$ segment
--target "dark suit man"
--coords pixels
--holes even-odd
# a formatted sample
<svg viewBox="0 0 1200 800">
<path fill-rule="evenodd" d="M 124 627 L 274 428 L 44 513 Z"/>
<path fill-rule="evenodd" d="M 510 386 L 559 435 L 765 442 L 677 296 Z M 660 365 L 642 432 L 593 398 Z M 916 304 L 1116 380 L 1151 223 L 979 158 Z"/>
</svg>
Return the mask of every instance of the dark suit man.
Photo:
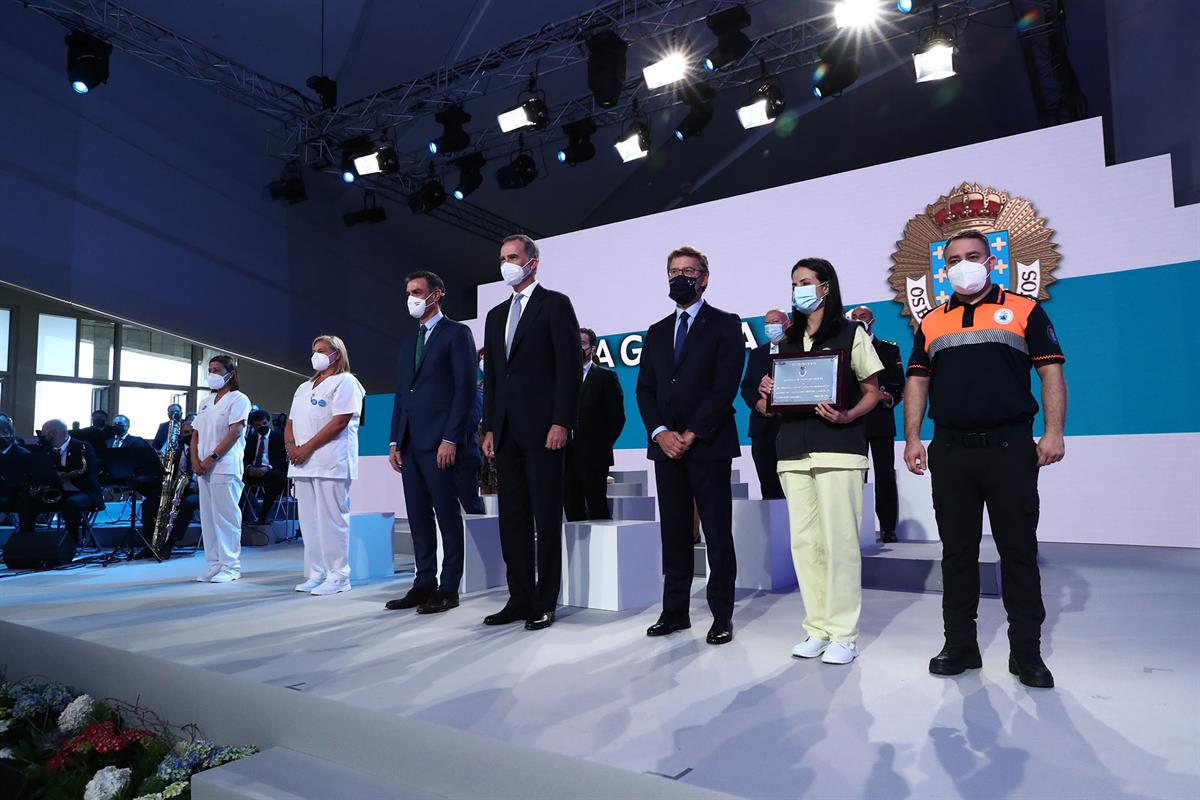
<svg viewBox="0 0 1200 800">
<path fill-rule="evenodd" d="M 284 437 L 281 433 L 272 429 L 270 415 L 265 410 L 260 409 L 250 412 L 248 418 L 249 428 L 243 456 L 244 460 L 243 480 L 246 487 L 261 486 L 263 490 L 262 504 L 256 515 L 256 522 L 260 525 L 268 524 L 271 509 L 287 488 L 288 461 Z M 243 490 L 243 504 L 247 494 Z"/>
<path fill-rule="evenodd" d="M 677 311 L 651 326 L 644 341 L 637 384 L 637 404 L 650 439 L 647 457 L 654 461 L 660 516 L 664 574 L 663 607 L 659 620 L 646 631 L 649 636 L 661 636 L 690 627 L 689 605 L 693 573 L 693 508 L 699 511 L 710 569 L 707 594 L 714 621 L 705 641 L 713 645 L 731 642 L 736 562 L 732 536 L 731 462 L 740 452 L 732 404 L 737 395 L 745 358 L 739 317 L 708 305 L 701 297 L 708 284 L 708 258 L 695 248 L 683 247 L 671 252 L 667 264 L 671 298 Z"/>
<path fill-rule="evenodd" d="M 499 519 L 502 550 L 506 564 L 510 598 L 502 610 L 485 618 L 485 624 L 500 625 L 525 620 L 525 629 L 538 630 L 553 624 L 561 583 L 561 534 L 564 505 L 564 450 L 571 428 L 577 422 L 580 381 L 578 323 L 569 297 L 538 285 L 539 248 L 528 236 L 516 235 L 505 238 L 500 253 L 502 278 L 513 288 L 513 295 L 489 311 L 485 323 L 483 451 L 486 458 L 495 458 L 499 480 Z"/>
<path fill-rule="evenodd" d="M 114 436 L 113 428 L 109 424 L 109 416 L 103 409 L 95 409 L 91 415 L 91 424 L 87 427 L 72 432 L 71 438 L 89 443 L 99 456 L 101 455 L 108 440 Z"/>
<path fill-rule="evenodd" d="M 176 416 L 183 417 L 183 409 L 179 404 L 173 403 L 168 406 L 167 412 L 168 421 L 160 423 L 152 442 L 153 448 L 157 451 L 162 452 L 166 444 L 168 437 L 170 424 L 169 420 Z"/>
<path fill-rule="evenodd" d="M 78 543 L 82 515 L 103 506 L 95 452 L 89 443 L 69 436 L 66 425 L 60 420 L 51 420 L 41 427 L 42 444 L 48 451 L 60 478 L 62 490 L 61 499 L 55 502 L 36 501 L 32 504 L 35 511 L 56 510 L 61 516 L 68 532 Z"/>
<path fill-rule="evenodd" d="M 752 350 L 748 358 L 746 371 L 741 386 L 741 396 L 750 410 L 749 431 L 752 456 L 760 483 L 761 495 L 764 499 L 780 499 L 784 497 L 777 470 L 776 438 L 779 430 L 781 418 L 777 415 L 767 415 L 766 402 L 759 393 L 759 384 L 769 371 L 770 355 L 778 352 L 778 347 L 791 323 L 790 317 L 782 310 L 772 309 L 763 316 L 768 342 Z"/>
<path fill-rule="evenodd" d="M 893 407 L 902 400 L 905 381 L 905 372 L 898 344 L 874 337 L 875 316 L 868 306 L 859 306 L 851 311 L 850 318 L 862 324 L 872 336 L 872 343 L 884 367 L 884 371 L 878 375 L 882 401 L 866 416 L 866 429 L 874 474 L 875 503 L 881 529 L 881 540 L 885 543 L 896 543 L 895 532 L 898 520 L 898 494 L 894 461 L 896 430 Z"/>
<path fill-rule="evenodd" d="M 418 328 L 402 338 L 389 450 L 392 467 L 401 474 L 416 563 L 416 577 L 406 596 L 387 602 L 388 610 L 415 608 L 418 613 L 440 613 L 458 606 L 464 555 L 464 525 L 459 505 L 457 460 L 466 454 L 473 429 L 471 413 L 475 399 L 476 348 L 469 327 L 444 317 L 439 304 L 445 293 L 444 281 L 435 273 L 423 271 L 409 275 L 406 282 L 408 311 L 418 322 Z M 443 562 L 438 576 L 437 539 L 439 526 L 442 534 Z"/>
<path fill-rule="evenodd" d="M 34 464 L 31 452 L 23 446 L 20 439 L 16 436 L 11 418 L 4 414 L 0 414 L 0 513 L 12 513 L 18 516 L 20 531 L 33 531 L 36 517 L 32 509 L 28 492 L 28 486 L 35 485 Z"/>
<path fill-rule="evenodd" d="M 566 449 L 566 484 L 565 505 L 566 517 L 569 521 L 611 519 L 607 498 L 608 468 L 614 464 L 613 447 L 623 428 L 625 421 L 623 393 L 615 373 L 593 363 L 597 339 L 592 329 L 580 328 L 580 341 L 582 360 L 582 382 L 580 391 L 578 420 Z"/>
</svg>

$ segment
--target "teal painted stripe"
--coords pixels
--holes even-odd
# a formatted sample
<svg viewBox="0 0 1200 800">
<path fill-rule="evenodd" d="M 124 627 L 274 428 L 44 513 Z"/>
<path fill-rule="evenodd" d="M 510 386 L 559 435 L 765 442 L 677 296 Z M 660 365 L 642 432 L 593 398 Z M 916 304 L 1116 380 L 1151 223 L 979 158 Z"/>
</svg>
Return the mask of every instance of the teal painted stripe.
<svg viewBox="0 0 1200 800">
<path fill-rule="evenodd" d="M 1068 436 L 1182 433 L 1200 431 L 1200 416 L 1195 411 L 1200 393 L 1200 373 L 1196 365 L 1197 338 L 1192 321 L 1191 291 L 1200 279 L 1200 260 L 1061 280 L 1051 286 L 1051 299 L 1045 305 L 1068 359 L 1065 369 L 1069 392 Z M 635 399 L 637 368 L 621 365 L 617 357 L 621 341 L 632 332 L 602 336 L 618 363 L 615 369 L 625 394 L 626 426 L 617 444 L 618 448 L 644 449 L 647 440 Z M 367 422 L 360 431 L 360 452 L 364 455 L 387 455 L 392 399 L 391 394 L 367 397 Z M 898 343 L 906 364 L 914 341 L 907 318 L 901 317 L 899 303 L 883 301 L 868 304 L 876 314 L 876 335 Z M 742 445 L 748 445 L 748 410 L 739 397 L 734 406 Z M 746 318 L 758 342 L 765 341 L 762 317 Z M 932 436 L 932 425 L 926 420 L 922 436 Z M 1040 398 L 1040 387 L 1034 373 L 1034 395 Z M 1041 433 L 1040 414 L 1034 432 Z M 897 408 L 897 429 L 901 427 L 900 412 Z"/>
</svg>

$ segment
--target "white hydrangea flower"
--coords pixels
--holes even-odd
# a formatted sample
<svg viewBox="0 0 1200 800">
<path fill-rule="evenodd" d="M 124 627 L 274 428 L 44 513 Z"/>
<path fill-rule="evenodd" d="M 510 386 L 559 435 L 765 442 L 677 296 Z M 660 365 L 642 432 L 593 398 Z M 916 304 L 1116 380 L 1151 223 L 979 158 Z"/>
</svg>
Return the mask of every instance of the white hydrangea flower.
<svg viewBox="0 0 1200 800">
<path fill-rule="evenodd" d="M 0 734 L 1 734 L 7 731 L 11 724 L 9 720 L 0 720 Z"/>
<path fill-rule="evenodd" d="M 98 771 L 89 782 L 85 789 L 84 800 L 112 800 L 124 791 L 130 779 L 132 770 L 128 768 L 119 768 L 110 765 Z"/>
<path fill-rule="evenodd" d="M 69 734 L 81 731 L 89 722 L 91 716 L 95 709 L 95 701 L 89 695 L 85 694 L 79 696 L 68 705 L 60 715 L 58 724 L 61 731 Z"/>
<path fill-rule="evenodd" d="M 0 751 L 0 760 L 10 760 L 14 758 L 13 750 L 10 748 L 2 748 Z"/>
</svg>

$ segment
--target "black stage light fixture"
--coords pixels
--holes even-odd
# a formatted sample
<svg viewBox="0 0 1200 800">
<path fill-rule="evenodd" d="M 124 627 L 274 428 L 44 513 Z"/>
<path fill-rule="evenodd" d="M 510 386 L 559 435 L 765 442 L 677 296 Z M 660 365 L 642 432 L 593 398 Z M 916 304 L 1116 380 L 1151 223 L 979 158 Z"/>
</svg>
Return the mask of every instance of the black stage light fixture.
<svg viewBox="0 0 1200 800">
<path fill-rule="evenodd" d="M 300 166 L 298 161 L 293 160 L 287 163 L 279 180 L 274 181 L 268 184 L 268 191 L 272 200 L 285 200 L 290 204 L 296 204 L 304 201 L 307 197 L 305 185 L 302 178 Z"/>
<path fill-rule="evenodd" d="M 462 201 L 482 185 L 482 169 L 486 162 L 484 157 L 479 151 L 459 158 L 453 162 L 459 169 L 459 177 L 458 182 L 452 194 L 456 200 Z"/>
<path fill-rule="evenodd" d="M 614 145 L 624 163 L 646 157 L 649 153 L 650 145 L 650 129 L 647 122 L 639 120 L 632 123 Z"/>
<path fill-rule="evenodd" d="M 337 82 L 328 76 L 320 75 L 309 76 L 306 82 L 307 86 L 318 95 L 323 110 L 327 110 L 337 106 Z"/>
<path fill-rule="evenodd" d="M 435 121 L 444 127 L 442 135 L 428 142 L 428 149 L 432 154 L 460 152 L 470 145 L 470 137 L 462 127 L 471 120 L 471 115 L 464 110 L 461 105 L 455 105 L 441 110 L 434 115 Z"/>
<path fill-rule="evenodd" d="M 903 14 L 907 14 L 921 11 L 932 3 L 932 0 L 896 0 L 896 7 L 899 12 Z"/>
<path fill-rule="evenodd" d="M 709 71 L 715 71 L 738 61 L 751 49 L 752 42 L 743 31 L 751 22 L 750 16 L 744 5 L 738 5 L 707 17 L 705 21 L 707 27 L 717 37 L 717 45 L 703 61 L 704 68 Z"/>
<path fill-rule="evenodd" d="M 700 134 L 711 121 L 714 115 L 714 110 L 712 100 L 714 90 L 705 83 L 689 85 L 678 92 L 678 98 L 687 105 L 689 110 L 687 114 L 675 129 L 674 134 L 679 141 L 685 141 Z"/>
<path fill-rule="evenodd" d="M 813 95 L 820 99 L 839 95 L 859 78 L 860 67 L 857 53 L 851 37 L 843 36 L 835 39 L 820 52 L 820 60 L 813 72 Z"/>
<path fill-rule="evenodd" d="M 511 162 L 498 170 L 496 176 L 500 188 L 508 190 L 519 189 L 526 187 L 538 177 L 538 170 L 531 153 L 523 151 L 515 154 Z"/>
<path fill-rule="evenodd" d="M 385 174 L 391 174 L 397 172 L 399 168 L 398 159 L 394 148 L 390 146 L 383 146 L 377 150 L 354 158 L 354 168 L 358 175 L 361 176 L 378 173 Z"/>
<path fill-rule="evenodd" d="M 628 45 L 616 32 L 608 30 L 590 36 L 586 42 L 588 50 L 588 88 L 592 93 L 596 103 L 602 108 L 610 108 L 618 103 L 626 80 L 626 60 Z"/>
<path fill-rule="evenodd" d="M 534 92 L 524 97 L 515 108 L 498 115 L 497 120 L 502 132 L 507 133 L 520 130 L 542 130 L 548 125 L 549 119 L 547 106 L 544 93 Z"/>
<path fill-rule="evenodd" d="M 776 119 L 785 107 L 780 87 L 775 81 L 768 79 L 763 79 L 753 87 L 749 101 L 738 109 L 738 116 L 743 128 L 748 129 L 768 124 Z"/>
<path fill-rule="evenodd" d="M 594 144 L 590 140 L 596 130 L 596 126 L 591 118 L 585 118 L 569 123 L 562 128 L 568 138 L 568 142 L 557 154 L 557 161 L 572 166 L 592 159 L 596 152 Z"/>
<path fill-rule="evenodd" d="M 363 209 L 343 214 L 343 220 L 346 227 L 352 227 L 361 223 L 377 224 L 386 220 L 386 211 L 384 207 L 377 205 L 375 193 L 367 191 L 364 195 Z"/>
<path fill-rule="evenodd" d="M 346 183 L 353 183 L 360 175 L 355 162 L 361 157 L 374 154 L 376 149 L 369 136 L 363 135 L 343 141 L 339 146 L 342 154 L 341 167 L 341 178 Z"/>
<path fill-rule="evenodd" d="M 441 182 L 431 176 L 418 191 L 409 197 L 410 210 L 415 214 L 429 213 L 444 203 L 447 198 L 447 194 Z"/>
<path fill-rule="evenodd" d="M 71 87 L 77 94 L 86 94 L 101 84 L 107 82 L 109 75 L 109 59 L 112 49 L 111 45 L 104 41 L 81 31 L 73 31 L 64 38 L 67 46 L 67 72 Z"/>
</svg>

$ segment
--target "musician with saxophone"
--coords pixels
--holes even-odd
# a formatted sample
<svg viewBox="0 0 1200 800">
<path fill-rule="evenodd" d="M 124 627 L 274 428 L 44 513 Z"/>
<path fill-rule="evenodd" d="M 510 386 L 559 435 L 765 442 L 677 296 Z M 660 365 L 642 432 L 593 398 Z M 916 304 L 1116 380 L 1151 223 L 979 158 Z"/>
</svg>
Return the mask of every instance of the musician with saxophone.
<svg viewBox="0 0 1200 800">
<path fill-rule="evenodd" d="M 66 423 L 56 419 L 44 423 L 41 429 L 39 441 L 49 453 L 57 471 L 60 486 L 32 487 L 31 506 L 35 512 L 56 511 L 61 517 L 67 531 L 78 543 L 83 514 L 103 507 L 96 454 L 90 443 L 70 437 Z"/>
<path fill-rule="evenodd" d="M 171 411 L 171 419 L 166 424 L 168 428 L 163 437 L 163 476 L 161 488 L 156 492 L 153 512 L 149 511 L 150 499 L 149 495 L 143 505 L 148 547 L 141 550 L 134 558 L 168 560 L 174 547 L 183 537 L 199 506 L 199 488 L 191 467 L 190 445 L 193 429 L 192 424 L 196 416 L 195 412 L 182 416 L 182 410 L 176 405 Z"/>
</svg>

